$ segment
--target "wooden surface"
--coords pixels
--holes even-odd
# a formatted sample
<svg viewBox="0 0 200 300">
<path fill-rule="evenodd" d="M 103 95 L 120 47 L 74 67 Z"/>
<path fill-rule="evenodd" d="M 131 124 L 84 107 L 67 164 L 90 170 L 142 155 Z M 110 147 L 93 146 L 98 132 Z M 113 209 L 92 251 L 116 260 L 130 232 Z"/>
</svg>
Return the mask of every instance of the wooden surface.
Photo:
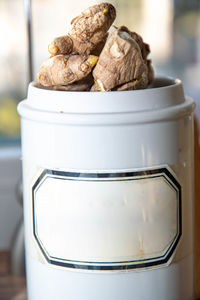
<svg viewBox="0 0 200 300">
<path fill-rule="evenodd" d="M 199 140 L 200 130 L 197 119 L 197 115 L 196 114 L 194 130 L 195 134 L 195 145 L 194 149 L 195 155 L 194 167 L 195 171 L 195 220 L 195 286 L 196 298 L 200 298 L 200 145 Z M 200 116 L 198 116 L 199 120 L 200 122 Z"/>
<path fill-rule="evenodd" d="M 24 277 L 16 276 L 12 276 L 11 277 L 9 268 L 10 264 L 9 253 L 5 251 L 1 251 L 0 254 L 0 300 L 27 300 L 26 294 L 25 283 L 25 279 Z"/>
</svg>

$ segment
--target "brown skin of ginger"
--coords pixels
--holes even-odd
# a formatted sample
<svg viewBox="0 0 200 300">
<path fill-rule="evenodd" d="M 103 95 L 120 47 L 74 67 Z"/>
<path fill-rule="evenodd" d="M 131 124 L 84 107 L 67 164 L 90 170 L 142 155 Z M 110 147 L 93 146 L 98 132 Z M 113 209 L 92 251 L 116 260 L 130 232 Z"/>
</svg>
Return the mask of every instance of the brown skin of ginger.
<svg viewBox="0 0 200 300">
<path fill-rule="evenodd" d="M 144 43 L 142 37 L 135 32 L 131 32 L 127 27 L 123 26 L 118 28 L 114 26 L 116 30 L 111 35 L 107 41 L 108 31 L 116 16 L 115 8 L 109 3 L 101 3 L 92 6 L 83 11 L 80 15 L 73 19 L 71 23 L 71 29 L 68 35 L 55 38 L 49 46 L 49 51 L 53 56 L 43 64 L 37 77 L 37 82 L 43 86 L 59 90 L 88 90 L 91 86 L 91 91 L 116 91 L 138 89 L 146 88 L 154 79 L 154 72 L 150 61 L 147 57 L 150 52 L 150 48 L 148 44 Z M 95 83 L 92 85 L 91 77 L 92 78 L 91 72 L 96 63 L 93 73 Z M 91 57 L 89 60 L 89 54 L 92 54 Z M 97 64 L 98 56 L 100 56 Z"/>
<path fill-rule="evenodd" d="M 52 57 L 47 60 L 43 63 L 37 76 L 37 82 L 43 86 L 47 86 L 66 85 L 71 84 L 77 81 L 79 81 L 87 77 L 91 72 L 98 59 L 97 57 L 93 56 L 69 55 L 59 55 Z"/>
<path fill-rule="evenodd" d="M 104 3 L 97 4 L 90 7 L 85 10 L 78 16 L 71 21 L 72 26 L 69 35 L 75 39 L 83 42 L 87 41 L 96 46 L 100 42 L 101 42 L 110 27 L 114 21 L 116 17 L 116 11 L 113 5 L 109 3 L 104 2 Z"/>
<path fill-rule="evenodd" d="M 69 91 L 90 91 L 91 87 L 92 86 L 94 82 L 92 74 L 89 74 L 87 77 L 79 81 L 75 82 L 71 84 L 65 85 L 61 85 L 45 86 L 45 87 L 38 83 L 35 85 L 39 88 L 41 88 L 49 90 Z"/>
<path fill-rule="evenodd" d="M 114 7 L 109 3 L 101 3 L 96 5 L 89 7 L 78 16 L 72 20 L 71 25 L 72 23 L 71 29 L 68 35 L 55 38 L 49 46 L 49 51 L 52 55 L 63 54 L 75 54 L 88 55 L 92 53 L 96 53 L 97 49 L 102 49 L 105 43 L 107 35 L 107 32 L 114 20 L 116 16 L 116 12 Z"/>
<path fill-rule="evenodd" d="M 147 65 L 142 56 L 140 48 L 138 44 L 130 35 L 127 31 L 116 29 L 111 35 L 107 41 L 102 51 L 97 64 L 93 71 L 93 76 L 95 80 L 95 86 L 92 87 L 92 91 L 96 90 L 96 84 L 99 90 L 103 90 L 107 91 L 112 90 L 127 83 L 132 82 L 137 80 L 137 87 L 147 88 L 148 84 L 148 70 Z"/>
<path fill-rule="evenodd" d="M 83 43 L 77 42 L 79 41 L 74 40 L 69 36 L 68 35 L 55 38 L 48 48 L 49 52 L 54 56 L 55 55 L 64 54 L 62 55 L 72 54 L 76 54 L 87 55 L 91 54 L 94 55 L 99 56 L 106 42 L 108 36 L 108 32 L 106 34 L 102 40 L 93 48 L 95 49 L 91 49 L 90 44 L 86 43 L 88 42 Z"/>
<path fill-rule="evenodd" d="M 96 82 L 92 85 L 92 86 L 90 90 L 90 91 L 95 92 L 101 92 L 102 91 L 100 87 L 98 86 Z"/>
<path fill-rule="evenodd" d="M 92 51 L 91 54 L 96 56 L 100 56 L 101 53 L 106 43 L 108 37 L 108 33 L 106 33 L 106 34 L 102 40 L 103 41 L 100 41 Z"/>
<path fill-rule="evenodd" d="M 53 55 L 65 54 L 69 54 L 73 52 L 73 42 L 71 38 L 67 35 L 66 36 L 62 36 L 55 38 L 52 42 L 48 47 L 49 52 Z"/>
<path fill-rule="evenodd" d="M 130 31 L 126 26 L 122 26 L 118 28 L 116 28 L 122 31 L 124 31 L 128 33 L 138 44 L 140 48 L 143 59 L 146 60 L 148 55 L 150 52 L 150 48 L 148 44 L 144 42 L 141 36 L 135 32 Z"/>
<path fill-rule="evenodd" d="M 143 89 L 147 87 L 146 84 L 146 76 L 145 74 L 141 76 L 140 80 L 136 79 L 116 87 L 111 90 L 113 91 L 121 91 L 132 90 Z M 91 88 L 91 91 L 101 91 L 101 89 L 96 82 Z"/>
<path fill-rule="evenodd" d="M 71 91 L 88 91 L 90 90 L 92 85 L 93 85 L 94 80 L 93 79 L 92 74 L 89 74 L 86 78 L 68 85 L 56 85 L 52 87 L 54 90 Z"/>
<path fill-rule="evenodd" d="M 125 31 L 130 34 L 130 35 L 138 44 L 140 48 L 142 56 L 146 63 L 148 68 L 148 84 L 151 84 L 153 82 L 154 78 L 154 71 L 151 62 L 151 60 L 147 59 L 148 54 L 149 56 L 150 50 L 150 46 L 146 43 L 145 43 L 140 35 L 135 32 L 130 31 L 126 26 L 122 26 L 118 28 L 117 29 Z M 136 86 L 138 85 L 137 83 Z M 137 87 L 136 89 L 138 89 Z"/>
<path fill-rule="evenodd" d="M 148 74 L 148 84 L 151 84 L 153 81 L 155 76 L 154 75 L 154 69 L 153 69 L 151 60 L 147 59 Z"/>
<path fill-rule="evenodd" d="M 147 87 L 146 80 L 146 75 L 143 73 L 141 77 L 141 78 L 128 82 L 122 85 L 117 87 L 114 89 L 113 90 L 117 91 L 134 90 L 143 89 Z"/>
<path fill-rule="evenodd" d="M 63 36 L 55 38 L 52 42 L 48 47 L 48 49 L 51 55 L 57 55 L 61 54 L 66 55 L 72 54 L 89 55 L 91 52 L 91 46 L 89 42 L 82 42 L 75 40 L 71 37 L 68 35 L 64 36 Z"/>
</svg>

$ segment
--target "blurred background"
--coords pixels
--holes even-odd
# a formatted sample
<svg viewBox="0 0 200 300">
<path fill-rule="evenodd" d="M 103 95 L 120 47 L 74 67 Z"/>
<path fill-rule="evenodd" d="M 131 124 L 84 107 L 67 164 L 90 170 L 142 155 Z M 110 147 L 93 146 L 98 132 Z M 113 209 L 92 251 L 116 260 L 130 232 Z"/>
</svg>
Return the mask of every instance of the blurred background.
<svg viewBox="0 0 200 300">
<path fill-rule="evenodd" d="M 149 43 L 151 47 L 151 56 L 156 73 L 182 78 L 187 93 L 198 100 L 200 87 L 200 0 L 110 0 L 116 6 L 118 15 L 115 24 L 118 25 L 126 25 L 143 36 L 145 42 Z M 24 5 L 23 0 L 0 0 L 0 38 L 1 42 L 0 55 L 0 145 L 2 145 L 19 142 L 19 118 L 16 112 L 16 106 L 19 100 L 25 98 L 28 79 L 28 71 L 27 58 L 28 54 L 27 43 L 27 32 Z M 47 47 L 50 41 L 55 37 L 66 33 L 71 19 L 87 6 L 98 2 L 99 1 L 79 0 L 68 1 L 66 0 L 32 0 L 32 32 L 33 38 L 32 49 L 34 78 L 38 70 L 40 65 L 44 59 L 48 57 Z"/>
<path fill-rule="evenodd" d="M 0 0 L 0 102 L 0 252 L 12 249 L 16 238 L 19 234 L 19 227 L 22 222 L 22 207 L 19 202 L 19 194 L 21 178 L 20 126 L 20 121 L 16 109 L 18 102 L 26 97 L 27 87 L 31 77 L 29 65 L 31 60 L 33 69 L 32 75 L 34 79 L 41 64 L 48 56 L 48 45 L 53 38 L 67 33 L 72 18 L 80 13 L 83 9 L 101 1 L 87 0 L 31 0 L 25 0 L 26 4 L 31 2 L 31 12 L 32 20 L 30 29 L 32 44 L 31 49 L 28 48 L 28 36 L 26 12 L 28 7 L 24 5 L 24 0 Z M 156 74 L 177 77 L 183 81 L 185 93 L 194 98 L 197 104 L 196 114 L 200 115 L 200 6 L 200 0 L 109 0 L 117 8 L 117 18 L 115 22 L 116 26 L 125 25 L 142 36 L 145 42 L 151 45 L 151 57 Z"/>
</svg>

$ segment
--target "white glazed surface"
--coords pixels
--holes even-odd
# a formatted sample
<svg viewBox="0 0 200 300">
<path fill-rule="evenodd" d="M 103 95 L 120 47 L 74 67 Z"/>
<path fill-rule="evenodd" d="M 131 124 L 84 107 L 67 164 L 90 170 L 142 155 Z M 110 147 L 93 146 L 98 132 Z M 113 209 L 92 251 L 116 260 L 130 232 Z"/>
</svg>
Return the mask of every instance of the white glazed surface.
<svg viewBox="0 0 200 300">
<path fill-rule="evenodd" d="M 23 162 L 24 192 L 24 209 L 26 242 L 27 276 L 29 300 L 43 299 L 98 300 L 131 300 L 135 298 L 142 300 L 193 300 L 193 190 L 192 186 L 193 170 L 193 119 L 191 115 L 194 105 L 191 99 L 184 100 L 181 83 L 166 87 L 150 89 L 139 91 L 105 93 L 91 93 L 88 101 L 88 93 L 67 93 L 44 90 L 40 90 L 34 87 L 30 87 L 28 100 L 20 104 L 19 110 L 22 115 L 22 140 Z M 159 167 L 167 165 L 172 169 L 182 187 L 182 236 L 177 248 L 174 259 L 169 266 L 150 270 L 122 272 L 100 272 L 72 270 L 48 264 L 36 242 L 33 233 L 31 188 L 40 173 L 46 168 L 56 170 L 94 171 L 137 170 Z M 57 101 L 62 93 L 61 98 L 70 96 L 66 105 L 61 99 L 59 110 L 54 112 Z M 101 100 L 106 99 L 111 102 L 104 110 Z M 73 104 L 74 97 L 78 104 L 81 100 L 83 105 L 78 107 Z M 114 101 L 117 97 L 118 101 L 117 111 L 113 112 L 116 107 Z M 51 102 L 48 108 L 47 94 L 51 97 Z M 77 95 L 82 98 L 77 100 Z M 39 101 L 44 101 L 41 105 Z"/>
<path fill-rule="evenodd" d="M 121 113 L 123 112 L 151 110 L 159 109 L 181 104 L 185 101 L 183 89 L 180 80 L 170 78 L 158 77 L 154 83 L 152 88 L 148 88 L 148 97 L 143 97 L 144 90 L 134 90 L 134 102 L 133 99 L 133 91 L 129 91 L 117 92 L 113 98 L 113 92 L 108 92 L 104 93 L 103 98 L 101 93 L 97 92 L 71 92 L 59 91 L 59 97 L 57 97 L 57 91 L 46 89 L 39 89 L 34 87 L 38 86 L 34 83 L 29 85 L 28 98 L 29 99 L 28 103 L 32 108 L 36 108 L 42 110 L 56 112 L 60 112 L 60 111 L 68 113 L 110 113 Z M 171 85 L 169 90 L 169 86 L 163 86 L 166 84 Z M 162 81 L 162 87 L 159 87 Z M 158 86 L 155 92 L 155 87 Z"/>
<path fill-rule="evenodd" d="M 165 300 L 194 300 L 193 289 L 193 282 L 191 275 L 193 272 L 193 257 L 189 256 L 178 263 L 174 263 L 170 267 L 153 270 L 148 270 L 144 271 L 100 274 L 98 273 L 86 273 L 75 271 L 65 270 L 42 264 L 28 255 L 27 260 L 28 294 L 28 300 L 45 299 L 52 300 L 59 299 L 66 300 L 70 299 L 81 300 L 86 300 L 91 299 L 100 300 L 104 299 L 109 300 L 123 300 L 121 299 L 131 300 L 135 299 L 150 300 L 160 299 Z"/>
</svg>

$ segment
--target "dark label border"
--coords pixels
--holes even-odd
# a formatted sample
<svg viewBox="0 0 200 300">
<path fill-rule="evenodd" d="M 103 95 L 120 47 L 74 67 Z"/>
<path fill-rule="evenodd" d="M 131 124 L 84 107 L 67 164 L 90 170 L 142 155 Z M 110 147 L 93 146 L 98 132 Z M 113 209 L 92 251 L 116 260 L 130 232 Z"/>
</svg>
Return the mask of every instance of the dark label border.
<svg viewBox="0 0 200 300">
<path fill-rule="evenodd" d="M 156 169 L 149 169 L 144 171 L 110 172 L 98 172 L 94 173 L 78 172 L 68 172 L 56 170 L 45 169 L 38 178 L 32 187 L 32 198 L 33 220 L 33 233 L 34 237 L 44 256 L 48 263 L 64 267 L 76 269 L 91 270 L 100 270 L 104 271 L 121 270 L 141 269 L 146 268 L 162 265 L 167 263 L 174 252 L 181 237 L 182 233 L 182 205 L 181 186 L 179 183 L 169 170 L 168 168 L 163 167 Z M 35 208 L 34 204 L 35 198 L 35 191 L 45 177 L 52 177 L 67 180 L 103 181 L 106 179 L 106 181 L 112 181 L 115 179 L 118 181 L 137 180 L 142 178 L 143 179 L 151 177 L 164 177 L 173 188 L 176 187 L 176 191 L 178 194 L 178 233 L 166 252 L 161 256 L 147 259 L 143 259 L 140 264 L 138 259 L 136 264 L 136 261 L 110 262 L 92 262 L 72 261 L 55 257 L 50 256 L 47 252 L 42 243 L 37 235 L 36 229 L 35 214 Z M 172 186 L 171 181 L 173 184 Z"/>
</svg>

